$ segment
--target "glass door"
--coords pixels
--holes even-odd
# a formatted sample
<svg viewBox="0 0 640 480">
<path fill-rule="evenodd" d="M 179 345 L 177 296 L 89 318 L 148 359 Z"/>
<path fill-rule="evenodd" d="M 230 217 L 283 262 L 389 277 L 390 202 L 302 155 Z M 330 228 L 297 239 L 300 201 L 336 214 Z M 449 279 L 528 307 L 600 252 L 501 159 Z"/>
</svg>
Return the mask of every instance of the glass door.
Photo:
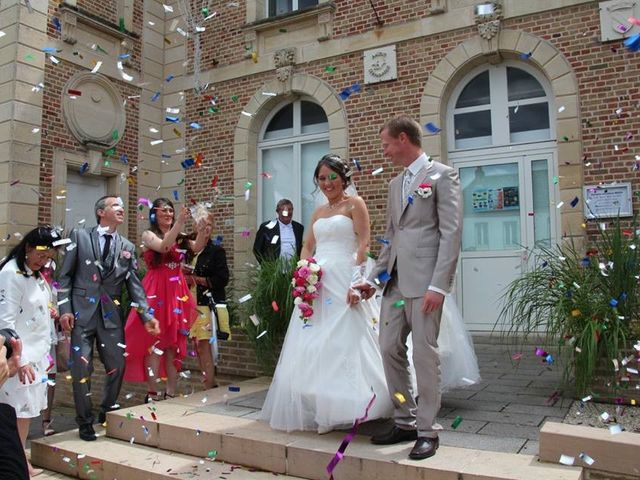
<svg viewBox="0 0 640 480">
<path fill-rule="evenodd" d="M 470 330 L 489 331 L 493 329 L 501 307 L 500 300 L 506 286 L 525 270 L 529 251 L 536 245 L 551 246 L 555 235 L 555 215 L 551 199 L 552 190 L 549 169 L 551 164 L 549 156 L 542 155 L 537 157 L 525 156 L 483 160 L 453 162 L 460 176 L 463 199 L 463 233 L 458 278 L 458 290 L 463 316 Z"/>
</svg>

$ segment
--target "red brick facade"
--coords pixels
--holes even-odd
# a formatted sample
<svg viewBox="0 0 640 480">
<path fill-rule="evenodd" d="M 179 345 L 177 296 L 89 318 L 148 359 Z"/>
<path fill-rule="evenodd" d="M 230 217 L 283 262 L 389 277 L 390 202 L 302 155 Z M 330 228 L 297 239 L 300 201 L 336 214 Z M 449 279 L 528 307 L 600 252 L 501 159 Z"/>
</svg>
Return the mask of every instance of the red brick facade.
<svg viewBox="0 0 640 480">
<path fill-rule="evenodd" d="M 584 156 L 584 183 L 589 185 L 601 182 L 631 181 L 635 192 L 638 186 L 638 173 L 634 167 L 640 139 L 638 109 L 640 102 L 638 54 L 626 51 L 620 40 L 601 44 L 598 2 L 594 2 L 502 21 L 502 28 L 526 32 L 548 41 L 562 53 L 570 64 L 577 79 L 581 125 L 580 139 Z M 373 238 L 383 234 L 387 183 L 397 172 L 383 159 L 377 132 L 385 120 L 399 113 L 407 113 L 419 119 L 421 98 L 430 75 L 445 56 L 461 43 L 478 34 L 475 26 L 396 43 L 398 80 L 366 86 L 343 103 L 347 118 L 349 157 L 358 159 L 362 169 L 354 179 L 370 210 Z M 205 94 L 217 97 L 216 111 L 212 114 L 210 100 L 186 88 L 186 117 L 202 126 L 198 131 L 187 129 L 185 136 L 191 155 L 204 154 L 203 166 L 185 171 L 185 196 L 188 201 L 213 200 L 212 181 L 216 176 L 222 196 L 234 196 L 234 139 L 241 112 L 256 92 L 276 75 L 270 71 L 213 83 Z M 56 202 L 52 184 L 54 148 L 82 150 L 66 129 L 60 111 L 60 102 L 65 82 L 80 69 L 64 61 L 58 65 L 46 64 L 45 75 L 43 129 L 41 158 L 39 220 L 43 223 L 52 222 L 52 202 Z M 245 25 L 246 21 L 245 1 L 240 1 L 237 8 L 230 2 L 215 2 L 220 14 L 206 23 L 206 32 L 202 34 L 202 72 L 246 61 Z M 293 71 L 318 77 L 337 92 L 356 83 L 363 84 L 362 51 L 296 65 Z M 377 21 L 368 0 L 335 0 L 332 39 L 375 30 Z M 375 2 L 385 27 L 428 17 L 430 2 L 396 1 Z M 241 375 L 254 375 L 259 373 L 247 342 L 234 340 L 227 345 L 220 371 Z M 233 245 L 240 230 L 226 221 L 234 219 L 234 203 L 229 201 L 215 204 L 215 231 L 222 235 L 232 271 L 237 268 Z M 127 126 L 113 161 L 122 153 L 128 154 L 131 167 L 137 165 L 139 137 L 144 133 L 138 131 L 139 101 L 127 101 Z M 78 1 L 78 8 L 117 26 L 117 2 Z M 132 70 L 139 68 L 142 60 L 142 2 L 134 2 L 134 11 Z M 136 232 L 137 184 L 129 185 L 129 232 Z M 114 80 L 123 97 L 141 93 L 135 85 Z M 179 33 L 167 31 L 167 44 L 178 38 Z M 56 15 L 58 2 L 50 1 L 50 17 Z M 371 170 L 385 166 L 384 174 L 371 176 Z M 634 195 L 634 209 L 640 207 L 639 197 Z M 55 38 L 58 34 L 50 25 L 49 34 Z M 327 71 L 326 66 L 336 67 L 334 72 Z M 175 154 L 170 162 L 182 160 Z M 258 63 L 270 61 L 265 55 Z M 377 251 L 379 246 L 372 242 L 372 249 Z"/>
</svg>

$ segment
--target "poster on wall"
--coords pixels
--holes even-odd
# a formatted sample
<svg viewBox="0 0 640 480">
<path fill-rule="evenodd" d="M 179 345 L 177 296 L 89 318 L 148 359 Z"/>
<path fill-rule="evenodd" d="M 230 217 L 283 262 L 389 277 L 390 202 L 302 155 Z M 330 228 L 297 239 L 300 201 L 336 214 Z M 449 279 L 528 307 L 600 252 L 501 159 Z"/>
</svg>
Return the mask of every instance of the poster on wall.
<svg viewBox="0 0 640 480">
<path fill-rule="evenodd" d="M 519 209 L 519 198 L 517 185 L 510 187 L 475 189 L 472 193 L 472 207 L 474 212 L 491 212 L 511 210 L 515 210 Z"/>
<path fill-rule="evenodd" d="M 591 219 L 597 218 L 626 217 L 633 216 L 631 183 L 625 182 L 620 183 L 590 186 L 584 186 L 584 214 L 586 218 Z"/>
</svg>

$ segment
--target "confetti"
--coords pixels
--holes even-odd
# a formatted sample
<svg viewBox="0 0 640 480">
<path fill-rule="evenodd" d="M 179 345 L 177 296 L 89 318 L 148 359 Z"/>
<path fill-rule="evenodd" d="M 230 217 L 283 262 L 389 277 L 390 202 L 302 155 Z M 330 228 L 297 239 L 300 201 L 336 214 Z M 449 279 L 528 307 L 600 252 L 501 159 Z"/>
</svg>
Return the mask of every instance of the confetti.
<svg viewBox="0 0 640 480">
<path fill-rule="evenodd" d="M 588 455 L 584 453 L 581 453 L 577 456 L 584 462 L 588 465 L 590 466 L 594 464 L 592 463 L 595 463 L 595 460 Z"/>
<path fill-rule="evenodd" d="M 402 393 L 398 392 L 394 393 L 394 398 L 396 398 L 400 404 L 404 404 L 406 401 L 406 399 Z"/>
<path fill-rule="evenodd" d="M 570 466 L 574 465 L 575 459 L 574 457 L 562 454 L 561 454 L 559 462 L 562 464 Z"/>
<path fill-rule="evenodd" d="M 463 419 L 461 416 L 456 416 L 451 425 L 452 428 L 455 429 L 459 426 Z"/>
<path fill-rule="evenodd" d="M 425 125 L 425 129 L 428 130 L 426 131 L 432 134 L 436 134 L 440 132 L 441 130 L 440 128 L 433 123 L 431 122 L 430 122 Z"/>
<path fill-rule="evenodd" d="M 243 303 L 253 298 L 251 294 L 248 294 L 244 296 L 240 298 L 239 297 L 238 303 Z"/>
<path fill-rule="evenodd" d="M 377 175 L 383 172 L 385 168 L 381 167 L 377 169 L 376 169 L 371 172 L 371 175 Z"/>
</svg>

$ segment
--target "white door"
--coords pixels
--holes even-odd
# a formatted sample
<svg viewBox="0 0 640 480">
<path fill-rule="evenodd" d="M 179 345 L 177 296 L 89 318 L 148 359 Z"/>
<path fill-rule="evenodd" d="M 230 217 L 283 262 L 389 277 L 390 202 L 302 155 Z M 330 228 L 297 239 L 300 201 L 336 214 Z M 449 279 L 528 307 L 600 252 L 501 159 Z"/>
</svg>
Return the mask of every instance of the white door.
<svg viewBox="0 0 640 480">
<path fill-rule="evenodd" d="M 95 176 L 88 174 L 80 175 L 77 171 L 69 169 L 67 173 L 66 209 L 65 216 L 65 228 L 67 231 L 73 228 L 90 228 L 97 224 L 95 217 L 94 206 L 96 201 L 103 196 L 107 194 L 107 179 L 103 177 Z"/>
<path fill-rule="evenodd" d="M 458 290 L 460 305 L 468 329 L 476 331 L 489 331 L 493 329 L 501 307 L 500 300 L 506 286 L 525 270 L 529 254 L 535 245 L 548 246 L 555 244 L 556 231 L 555 192 L 553 177 L 554 165 L 552 152 L 533 155 L 505 156 L 488 159 L 460 159 L 453 162 L 453 166 L 459 171 L 463 197 L 463 234 L 458 276 Z"/>
</svg>

